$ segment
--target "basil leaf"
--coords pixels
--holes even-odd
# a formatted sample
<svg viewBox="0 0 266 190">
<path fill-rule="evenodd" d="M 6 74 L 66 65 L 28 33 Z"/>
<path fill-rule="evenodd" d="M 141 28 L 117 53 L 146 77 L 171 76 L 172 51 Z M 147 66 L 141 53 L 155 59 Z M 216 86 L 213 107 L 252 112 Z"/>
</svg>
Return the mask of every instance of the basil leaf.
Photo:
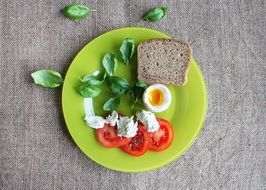
<svg viewBox="0 0 266 190">
<path fill-rule="evenodd" d="M 135 52 L 135 44 L 133 39 L 131 38 L 126 38 L 123 42 L 120 48 L 120 52 L 124 62 L 127 65 L 129 63 L 133 56 Z"/>
<path fill-rule="evenodd" d="M 117 60 L 115 54 L 111 53 L 106 53 L 103 58 L 102 63 L 108 75 L 112 76 L 114 74 L 117 69 Z"/>
<path fill-rule="evenodd" d="M 129 82 L 125 79 L 117 76 L 111 76 L 107 77 L 107 83 L 111 91 L 116 94 L 123 95 L 121 94 L 126 94 L 130 88 Z"/>
<path fill-rule="evenodd" d="M 161 20 L 167 13 L 168 9 L 165 7 L 156 7 L 152 9 L 147 13 L 145 15 L 143 18 L 143 20 L 152 21 L 152 22 Z"/>
<path fill-rule="evenodd" d="M 105 79 L 106 75 L 106 73 L 100 73 L 96 75 L 92 74 L 88 74 L 84 76 L 81 80 L 81 81 L 90 85 L 99 85 L 103 83 Z"/>
<path fill-rule="evenodd" d="M 104 104 L 103 109 L 106 111 L 111 111 L 118 107 L 121 101 L 121 98 L 119 97 L 115 97 L 111 98 Z"/>
<path fill-rule="evenodd" d="M 86 18 L 87 16 L 91 14 L 92 11 L 96 11 L 94 10 L 92 10 L 88 7 L 80 4 L 74 3 L 75 4 L 71 4 L 67 6 L 63 9 L 63 12 L 66 17 L 74 20 L 78 20 Z"/>
<path fill-rule="evenodd" d="M 147 88 L 147 84 L 143 82 L 140 81 L 138 82 L 132 87 L 132 92 L 131 90 L 132 94 L 133 104 L 131 108 L 132 110 L 133 108 L 138 101 L 138 100 L 142 99 L 143 94 L 146 88 Z"/>
<path fill-rule="evenodd" d="M 44 87 L 51 88 L 55 88 L 59 86 L 63 83 L 63 80 L 61 76 L 57 71 L 51 70 L 40 70 L 31 74 L 31 75 L 34 80 L 35 84 L 38 84 Z"/>
<path fill-rule="evenodd" d="M 100 89 L 98 87 L 92 86 L 86 83 L 82 83 L 79 87 L 78 90 L 79 94 L 84 97 L 88 98 L 92 97 L 90 98 L 98 96 L 100 93 Z"/>
</svg>

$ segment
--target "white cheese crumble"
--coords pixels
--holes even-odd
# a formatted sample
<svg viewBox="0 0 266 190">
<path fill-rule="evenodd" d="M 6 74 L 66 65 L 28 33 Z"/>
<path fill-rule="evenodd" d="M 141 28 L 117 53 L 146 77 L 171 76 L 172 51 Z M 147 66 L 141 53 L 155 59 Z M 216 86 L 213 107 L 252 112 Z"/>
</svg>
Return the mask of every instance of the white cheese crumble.
<svg viewBox="0 0 266 190">
<path fill-rule="evenodd" d="M 118 136 L 123 136 L 128 138 L 133 137 L 137 134 L 138 127 L 137 129 L 137 127 L 138 123 L 136 121 L 134 124 L 133 116 L 130 118 L 126 116 L 122 117 L 118 117 L 120 118 L 117 120 L 117 126 Z"/>
<path fill-rule="evenodd" d="M 118 118 L 118 113 L 115 111 L 113 111 L 111 115 L 107 116 L 106 118 L 107 124 L 108 122 L 111 126 L 115 126 L 117 122 Z"/>
<path fill-rule="evenodd" d="M 141 112 L 137 112 L 136 114 L 137 118 L 146 128 L 148 132 L 154 132 L 158 130 L 160 126 L 154 114 L 155 113 L 153 113 L 149 111 L 142 110 Z"/>
<path fill-rule="evenodd" d="M 84 120 L 85 120 L 86 124 L 90 127 L 95 129 L 102 128 L 103 128 L 105 123 L 107 123 L 107 121 L 103 118 L 101 116 L 97 116 L 87 115 Z"/>
</svg>

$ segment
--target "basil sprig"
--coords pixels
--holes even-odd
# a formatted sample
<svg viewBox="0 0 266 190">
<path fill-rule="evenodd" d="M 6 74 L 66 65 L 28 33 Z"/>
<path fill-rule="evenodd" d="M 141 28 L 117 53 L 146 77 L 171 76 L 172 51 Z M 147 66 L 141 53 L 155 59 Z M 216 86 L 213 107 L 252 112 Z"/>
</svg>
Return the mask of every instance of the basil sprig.
<svg viewBox="0 0 266 190">
<path fill-rule="evenodd" d="M 120 95 L 126 94 L 130 88 L 129 82 L 125 79 L 121 77 L 115 76 L 109 76 L 106 78 L 107 84 L 108 86 L 113 93 Z"/>
<path fill-rule="evenodd" d="M 100 88 L 96 87 L 86 83 L 83 83 L 79 86 L 78 90 L 79 94 L 84 97 L 87 98 L 91 98 L 95 97 L 99 95 L 101 91 Z"/>
<path fill-rule="evenodd" d="M 104 110 L 107 111 L 111 111 L 118 107 L 121 101 L 121 98 L 118 96 L 114 97 L 112 97 L 108 100 L 106 102 L 103 107 Z"/>
<path fill-rule="evenodd" d="M 162 20 L 161 19 L 166 16 L 168 9 L 165 7 L 156 7 L 150 10 L 144 15 L 143 20 L 155 22 L 156 21 Z"/>
<path fill-rule="evenodd" d="M 87 16 L 91 14 L 91 12 L 95 11 L 96 10 L 92 10 L 88 7 L 87 6 L 76 3 L 72 4 L 71 4 L 67 6 L 63 9 L 63 12 L 66 17 L 74 20 L 78 20 L 86 18 Z"/>
<path fill-rule="evenodd" d="M 51 70 L 40 70 L 31 74 L 31 75 L 34 80 L 35 84 L 38 84 L 44 87 L 49 88 L 55 88 L 59 86 L 63 83 L 63 80 L 61 76 L 57 71 Z"/>
<path fill-rule="evenodd" d="M 106 75 L 106 73 L 105 73 L 101 72 L 103 73 L 99 73 L 96 75 L 92 74 L 88 74 L 84 76 L 81 80 L 81 81 L 90 85 L 94 85 L 96 86 L 102 84 L 104 82 Z"/>
<path fill-rule="evenodd" d="M 106 53 L 103 58 L 102 63 L 102 64 L 104 67 L 108 75 L 111 76 L 114 74 L 117 69 L 117 60 L 115 54 L 111 53 Z"/>
<path fill-rule="evenodd" d="M 126 38 L 122 43 L 122 44 L 119 50 L 124 62 L 126 65 L 129 64 L 129 63 L 133 56 L 135 52 L 135 46 L 134 39 L 130 38 Z"/>
<path fill-rule="evenodd" d="M 131 108 L 132 110 L 133 108 L 138 101 L 142 98 L 144 92 L 147 87 L 147 84 L 141 81 L 139 81 L 132 87 L 131 91 L 133 102 L 133 104 Z"/>
</svg>

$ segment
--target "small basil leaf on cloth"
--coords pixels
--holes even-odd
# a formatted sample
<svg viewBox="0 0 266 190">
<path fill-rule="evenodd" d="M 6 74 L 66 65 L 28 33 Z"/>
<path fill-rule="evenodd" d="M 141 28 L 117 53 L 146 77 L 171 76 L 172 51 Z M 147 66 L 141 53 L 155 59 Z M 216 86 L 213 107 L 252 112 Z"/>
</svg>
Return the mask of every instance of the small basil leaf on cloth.
<svg viewBox="0 0 266 190">
<path fill-rule="evenodd" d="M 82 83 L 78 88 L 79 89 L 77 89 L 80 95 L 86 98 L 91 98 L 95 97 L 99 95 L 101 91 L 100 88 L 90 85 L 86 83 Z"/>
<path fill-rule="evenodd" d="M 118 107 L 121 101 L 121 99 L 118 95 L 117 97 L 113 97 L 106 101 L 106 102 L 103 107 L 104 110 L 107 111 L 111 111 Z"/>
<path fill-rule="evenodd" d="M 31 74 L 31 75 L 34 80 L 35 84 L 37 84 L 47 88 L 55 88 L 59 86 L 63 83 L 63 80 L 61 76 L 57 71 L 51 70 L 40 70 Z"/>
<path fill-rule="evenodd" d="M 162 20 L 161 19 L 166 16 L 168 9 L 165 7 L 156 7 L 152 9 L 144 15 L 143 20 L 155 22 L 156 21 Z"/>
<path fill-rule="evenodd" d="M 106 82 L 107 80 L 107 84 L 111 91 L 116 94 L 123 95 L 121 94 L 126 94 L 130 88 L 129 82 L 125 79 L 121 77 L 115 76 L 108 76 Z"/>
<path fill-rule="evenodd" d="M 104 67 L 108 75 L 111 76 L 114 74 L 117 69 L 117 60 L 115 54 L 111 53 L 106 53 L 103 58 L 102 63 L 102 64 Z"/>
<path fill-rule="evenodd" d="M 122 43 L 122 44 L 119 50 L 124 62 L 126 65 L 129 64 L 129 63 L 133 56 L 135 52 L 135 46 L 134 39 L 130 38 L 126 38 Z"/>
<path fill-rule="evenodd" d="M 67 6 L 63 9 L 63 12 L 66 17 L 74 20 L 78 20 L 86 18 L 87 16 L 91 14 L 91 12 L 92 12 L 96 10 L 92 10 L 88 7 L 87 6 L 75 3 L 73 4 L 71 4 Z"/>
</svg>

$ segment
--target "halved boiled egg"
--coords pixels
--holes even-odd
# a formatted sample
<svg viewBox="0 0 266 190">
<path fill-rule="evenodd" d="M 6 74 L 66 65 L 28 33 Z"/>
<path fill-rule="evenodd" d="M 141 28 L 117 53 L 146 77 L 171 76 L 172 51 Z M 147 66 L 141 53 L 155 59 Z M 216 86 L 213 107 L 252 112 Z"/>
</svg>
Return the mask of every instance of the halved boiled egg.
<svg viewBox="0 0 266 190">
<path fill-rule="evenodd" d="M 160 84 L 152 84 L 154 85 L 150 85 L 144 92 L 143 97 L 144 106 L 145 105 L 147 109 L 153 112 L 162 112 L 164 111 L 170 106 L 172 98 L 170 90 L 164 85 Z"/>
</svg>

